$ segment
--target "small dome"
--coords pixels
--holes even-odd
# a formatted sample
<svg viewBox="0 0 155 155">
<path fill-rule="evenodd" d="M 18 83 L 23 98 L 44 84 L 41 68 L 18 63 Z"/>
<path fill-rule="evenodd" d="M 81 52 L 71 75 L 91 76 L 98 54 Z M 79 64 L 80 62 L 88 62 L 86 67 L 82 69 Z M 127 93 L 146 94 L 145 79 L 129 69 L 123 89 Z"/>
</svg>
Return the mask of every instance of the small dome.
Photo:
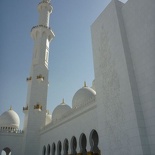
<svg viewBox="0 0 155 155">
<path fill-rule="evenodd" d="M 72 100 L 72 107 L 75 108 L 88 103 L 91 102 L 93 102 L 95 99 L 96 93 L 92 88 L 88 87 L 85 85 L 85 86 L 78 90 L 75 94 Z"/>
<path fill-rule="evenodd" d="M 66 113 L 71 109 L 71 107 L 65 104 L 63 99 L 63 102 L 55 108 L 52 114 L 52 120 L 56 120 L 59 119 Z"/>
<path fill-rule="evenodd" d="M 48 111 L 46 114 L 46 121 L 45 125 L 49 124 L 50 123 L 52 119 L 52 115 L 51 114 L 50 115 Z"/>
<path fill-rule="evenodd" d="M 18 129 L 20 124 L 20 120 L 18 115 L 15 111 L 10 108 L 11 109 L 3 113 L 0 117 L 0 128 L 3 127 L 7 128 Z"/>
</svg>

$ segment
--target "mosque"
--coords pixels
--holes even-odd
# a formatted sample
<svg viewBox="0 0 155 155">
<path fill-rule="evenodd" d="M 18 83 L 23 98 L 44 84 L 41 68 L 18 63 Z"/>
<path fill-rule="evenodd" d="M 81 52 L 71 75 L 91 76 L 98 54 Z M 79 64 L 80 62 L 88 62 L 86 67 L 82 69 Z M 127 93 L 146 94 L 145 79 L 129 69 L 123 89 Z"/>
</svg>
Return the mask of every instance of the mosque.
<svg viewBox="0 0 155 155">
<path fill-rule="evenodd" d="M 128 0 L 125 4 L 117 0 L 112 0 L 91 26 L 95 78 L 90 88 L 86 84 L 75 93 L 72 100 L 72 107 L 65 104 L 64 100 L 53 110 L 52 117 L 46 109 L 47 103 L 48 71 L 48 65 L 49 45 L 55 35 L 49 27 L 49 20 L 52 7 L 49 0 L 42 0 L 38 5 L 39 17 L 39 21 L 38 25 L 33 27 L 31 31 L 31 35 L 34 40 L 34 46 L 33 57 L 30 74 L 27 79 L 28 83 L 27 99 L 26 104 L 22 109 L 25 115 L 23 131 L 18 130 L 20 121 L 18 114 L 12 108 L 0 115 L 0 151 L 8 155 L 100 155 L 155 155 L 155 17 L 155 0 Z"/>
</svg>

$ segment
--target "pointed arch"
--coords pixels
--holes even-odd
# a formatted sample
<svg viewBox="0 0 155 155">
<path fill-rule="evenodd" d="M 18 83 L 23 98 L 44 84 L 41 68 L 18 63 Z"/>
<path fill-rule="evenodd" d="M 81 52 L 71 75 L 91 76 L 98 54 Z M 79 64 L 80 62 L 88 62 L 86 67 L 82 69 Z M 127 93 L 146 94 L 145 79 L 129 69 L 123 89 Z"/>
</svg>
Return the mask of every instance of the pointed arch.
<svg viewBox="0 0 155 155">
<path fill-rule="evenodd" d="M 88 154 L 87 153 L 86 147 L 87 145 L 87 139 L 85 134 L 83 132 L 80 136 L 79 140 L 80 152 L 84 155 Z"/>
<path fill-rule="evenodd" d="M 60 140 L 57 144 L 57 155 L 61 155 L 62 145 Z"/>
<path fill-rule="evenodd" d="M 44 146 L 42 151 L 42 155 L 46 155 L 46 146 Z"/>
<path fill-rule="evenodd" d="M 71 154 L 73 155 L 77 155 L 77 150 L 76 152 L 77 146 L 77 141 L 75 136 L 73 136 L 71 140 L 70 147 L 71 145 Z"/>
<path fill-rule="evenodd" d="M 93 154 L 98 154 L 96 155 L 100 154 L 100 151 L 98 147 L 99 139 L 99 137 L 97 131 L 93 129 L 90 134 L 89 139 L 90 144 L 91 148 L 91 152 L 93 152 Z"/>
<path fill-rule="evenodd" d="M 47 150 L 47 155 L 50 155 L 51 149 L 49 144 L 48 143 Z"/>
<path fill-rule="evenodd" d="M 54 142 L 52 145 L 52 155 L 55 155 L 56 147 Z"/>
<path fill-rule="evenodd" d="M 6 147 L 2 150 L 1 155 L 11 155 L 11 149 L 8 147 Z"/>
<path fill-rule="evenodd" d="M 42 33 L 43 39 L 45 37 L 46 39 L 47 35 L 46 31 L 43 31 Z"/>
<path fill-rule="evenodd" d="M 65 139 L 63 145 L 63 155 L 68 155 L 69 144 L 68 139 Z"/>
</svg>

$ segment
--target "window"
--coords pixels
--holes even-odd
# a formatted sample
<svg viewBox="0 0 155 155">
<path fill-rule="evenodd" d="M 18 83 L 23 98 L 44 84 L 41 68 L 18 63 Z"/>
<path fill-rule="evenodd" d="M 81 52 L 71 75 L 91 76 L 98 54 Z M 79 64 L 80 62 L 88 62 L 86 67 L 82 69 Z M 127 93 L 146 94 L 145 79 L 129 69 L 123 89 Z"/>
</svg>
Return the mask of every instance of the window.
<svg viewBox="0 0 155 155">
<path fill-rule="evenodd" d="M 45 66 L 48 67 L 48 62 L 49 56 L 49 52 L 46 48 L 45 55 Z"/>
</svg>

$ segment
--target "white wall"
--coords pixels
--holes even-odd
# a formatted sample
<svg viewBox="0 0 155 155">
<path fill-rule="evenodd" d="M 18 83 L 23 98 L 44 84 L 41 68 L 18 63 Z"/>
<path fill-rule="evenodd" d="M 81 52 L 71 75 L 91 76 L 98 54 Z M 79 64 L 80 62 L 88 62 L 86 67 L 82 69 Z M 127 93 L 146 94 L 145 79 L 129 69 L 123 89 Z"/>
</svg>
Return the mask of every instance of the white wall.
<svg viewBox="0 0 155 155">
<path fill-rule="evenodd" d="M 151 0 L 129 0 L 127 4 L 122 10 L 125 23 L 126 30 L 128 38 L 129 46 L 133 62 L 135 73 L 137 83 L 138 87 L 139 95 L 142 107 L 147 132 L 146 135 L 148 136 L 150 148 L 151 150 L 151 155 L 155 155 L 155 94 L 155 40 L 155 19 L 154 21 L 155 13 L 155 1 Z"/>
<path fill-rule="evenodd" d="M 144 119 L 138 94 L 137 89 L 131 57 L 129 49 L 128 42 L 121 13 L 121 7 L 124 5 L 116 0 L 113 0 L 92 25 L 92 40 L 94 61 L 95 79 L 97 96 L 96 100 L 98 105 L 97 113 L 100 139 L 101 139 L 100 148 L 102 148 L 101 153 L 108 155 L 115 153 L 115 155 L 137 155 L 149 153 L 148 146 L 147 136 L 144 137 L 146 141 L 146 147 L 144 151 L 141 137 L 142 131 L 145 133 Z"/>
<path fill-rule="evenodd" d="M 0 136 L 0 153 L 1 153 L 3 149 L 7 147 L 10 148 L 11 152 L 11 155 L 21 155 L 22 150 L 23 134 L 21 133 L 16 134 L 18 133 L 2 133 L 1 131 Z"/>
<path fill-rule="evenodd" d="M 54 125 L 50 125 L 50 127 L 45 130 L 41 132 L 41 138 L 40 143 L 41 141 L 40 148 L 40 155 L 42 155 L 42 151 L 44 144 L 47 148 L 47 146 L 49 143 L 51 147 L 53 142 L 57 145 L 58 141 L 61 141 L 63 147 L 63 143 L 65 139 L 66 138 L 67 138 L 69 142 L 69 154 L 71 153 L 70 146 L 71 139 L 74 135 L 76 137 L 77 141 L 77 150 L 78 154 L 80 152 L 79 145 L 79 139 L 81 134 L 83 133 L 86 135 L 87 139 L 87 151 L 90 151 L 89 138 L 90 133 L 94 128 L 97 132 L 98 130 L 96 113 L 96 106 L 88 110 L 86 112 L 84 107 L 81 111 L 82 112 L 76 112 L 70 116 L 64 119 L 63 120 L 62 122 Z M 63 150 L 62 153 L 63 155 Z"/>
</svg>

